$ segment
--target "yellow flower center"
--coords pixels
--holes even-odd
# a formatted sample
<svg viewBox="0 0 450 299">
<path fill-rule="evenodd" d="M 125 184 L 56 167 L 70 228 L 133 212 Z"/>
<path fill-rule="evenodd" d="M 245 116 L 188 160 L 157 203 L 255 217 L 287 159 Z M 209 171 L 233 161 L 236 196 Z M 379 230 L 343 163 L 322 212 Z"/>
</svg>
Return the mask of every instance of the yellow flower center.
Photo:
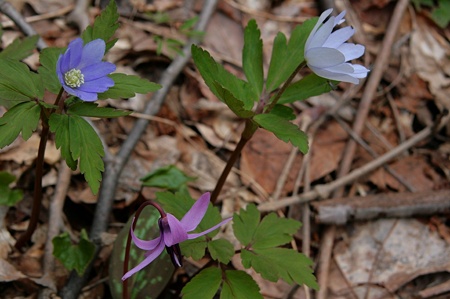
<svg viewBox="0 0 450 299">
<path fill-rule="evenodd" d="M 84 82 L 84 76 L 79 69 L 75 69 L 75 68 L 70 70 L 64 74 L 64 80 L 67 85 L 72 88 L 76 88 L 81 86 Z"/>
</svg>

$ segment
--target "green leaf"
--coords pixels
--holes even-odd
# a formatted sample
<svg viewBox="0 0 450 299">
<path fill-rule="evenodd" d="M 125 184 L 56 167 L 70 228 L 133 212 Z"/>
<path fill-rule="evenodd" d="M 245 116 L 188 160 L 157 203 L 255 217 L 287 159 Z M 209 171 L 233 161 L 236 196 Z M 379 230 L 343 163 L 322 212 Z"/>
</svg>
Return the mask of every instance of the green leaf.
<svg viewBox="0 0 450 299">
<path fill-rule="evenodd" d="M 331 91 L 333 88 L 331 83 L 330 85 L 330 80 L 325 78 L 320 77 L 313 73 L 308 75 L 302 79 L 290 85 L 281 96 L 277 103 L 281 104 L 292 103 L 296 101 L 301 101 L 309 98 L 315 96 Z M 335 80 L 331 82 L 336 82 Z"/>
<path fill-rule="evenodd" d="M 238 78 L 229 72 L 225 70 L 223 66 L 218 63 L 212 58 L 208 52 L 193 44 L 191 49 L 194 62 L 203 78 L 206 84 L 217 97 L 222 101 L 226 103 L 221 94 L 217 89 L 215 82 L 216 82 L 225 89 L 229 91 L 235 98 L 242 102 L 245 110 L 249 110 L 252 109 L 254 102 L 259 100 L 259 96 L 256 94 L 248 83 Z"/>
<path fill-rule="evenodd" d="M 210 253 L 212 258 L 219 261 L 224 264 L 228 264 L 231 259 L 235 253 L 233 245 L 227 240 L 223 239 L 217 239 L 208 243 L 208 249 Z"/>
<path fill-rule="evenodd" d="M 275 213 L 271 213 L 264 217 L 258 226 L 255 233 L 253 237 L 253 241 L 252 248 L 257 249 L 268 248 L 283 245 L 290 242 L 293 238 L 293 234 L 295 234 L 301 226 L 300 222 L 292 219 L 284 218 L 279 218 Z"/>
<path fill-rule="evenodd" d="M 117 30 L 119 26 L 118 20 L 120 16 L 117 11 L 117 6 L 114 0 L 110 0 L 109 3 L 103 12 L 95 20 L 93 25 L 87 27 L 81 36 L 85 44 L 89 42 L 99 38 L 104 40 L 106 44 L 106 48 L 105 52 L 112 48 L 118 39 L 114 39 L 111 41 L 109 41 Z"/>
<path fill-rule="evenodd" d="M 432 16 L 433 21 L 443 29 L 445 29 L 449 23 L 450 21 L 450 1 L 446 0 L 448 1 L 439 1 L 438 3 L 439 7 L 433 9 L 431 16 Z"/>
<path fill-rule="evenodd" d="M 20 102 L 43 98 L 44 90 L 40 76 L 30 71 L 27 65 L 19 61 L 13 60 L 6 58 L 2 58 L 0 61 L 0 99 L 8 108 Z"/>
<path fill-rule="evenodd" d="M 295 27 L 291 34 L 289 42 L 287 42 L 285 35 L 280 32 L 275 38 L 267 77 L 266 88 L 268 92 L 271 92 L 279 87 L 296 69 L 304 60 L 304 47 L 307 39 L 310 33 L 317 22 L 319 18 L 313 18 L 306 21 L 301 25 Z"/>
<path fill-rule="evenodd" d="M 251 251 L 243 249 L 241 253 L 242 262 L 245 268 L 249 268 L 252 267 L 256 272 L 260 273 L 263 278 L 275 282 L 280 278 L 291 284 L 293 283 L 304 284 L 318 291 L 319 287 L 313 274 L 312 266 L 313 262 L 304 255 L 294 250 L 286 248 L 267 248 L 265 249 L 255 249 Z"/>
<path fill-rule="evenodd" d="M 9 185 L 15 181 L 16 177 L 13 175 L 7 172 L 1 171 L 0 174 L 0 205 L 11 206 L 13 206 L 19 201 L 23 198 L 23 192 L 20 190 L 14 190 L 9 187 Z"/>
<path fill-rule="evenodd" d="M 181 251 L 184 256 L 191 257 L 195 260 L 199 260 L 205 256 L 205 250 L 208 244 L 208 243 L 205 236 L 201 236 L 201 237 L 189 240 L 187 240 L 179 244 L 180 246 Z"/>
<path fill-rule="evenodd" d="M 98 103 L 87 102 L 81 101 L 83 102 L 78 102 L 70 106 L 68 110 L 68 114 L 74 114 L 80 116 L 91 117 L 108 118 L 112 118 L 124 116 L 128 115 L 132 113 L 131 111 L 127 111 L 104 107 L 98 107 Z"/>
<path fill-rule="evenodd" d="M 0 58 L 8 58 L 14 60 L 21 60 L 31 55 L 36 47 L 36 44 L 39 38 L 38 34 L 33 36 L 27 37 L 22 40 L 17 38 L 9 45 L 0 52 Z"/>
<path fill-rule="evenodd" d="M 294 120 L 296 117 L 294 113 L 293 109 L 287 106 L 276 104 L 272 110 L 269 113 L 280 117 L 286 120 Z"/>
<path fill-rule="evenodd" d="M 53 251 L 53 255 L 64 265 L 66 269 L 71 270 L 75 269 L 80 277 L 85 271 L 87 267 L 94 257 L 95 250 L 95 246 L 88 238 L 86 231 L 82 229 L 78 245 L 72 245 L 69 234 L 66 232 L 54 238 L 52 241 L 54 247 Z"/>
<path fill-rule="evenodd" d="M 98 99 L 107 99 L 109 98 L 114 99 L 129 98 L 134 97 L 136 93 L 144 94 L 155 91 L 161 88 L 161 85 L 157 84 L 133 75 L 128 75 L 120 73 L 115 73 L 108 76 L 113 79 L 115 83 L 113 87 L 109 88 L 106 92 L 98 94 Z"/>
<path fill-rule="evenodd" d="M 254 90 L 258 97 L 260 97 L 263 87 L 264 80 L 263 76 L 263 45 L 262 41 L 260 37 L 261 34 L 259 29 L 255 20 L 250 20 L 244 32 L 243 64 L 243 69 L 247 79 L 250 84 Z"/>
<path fill-rule="evenodd" d="M 22 131 L 22 138 L 27 141 L 31 136 L 33 131 L 37 128 L 39 121 L 40 116 L 41 108 L 36 102 L 23 102 L 14 106 L 5 113 L 0 119 L 0 149 L 12 143 L 18 136 Z"/>
<path fill-rule="evenodd" d="M 139 180 L 143 181 L 142 185 L 144 186 L 161 188 L 165 188 L 171 190 L 177 190 L 183 185 L 190 181 L 196 180 L 194 178 L 190 177 L 173 165 L 170 165 L 157 169 L 151 172 Z"/>
<path fill-rule="evenodd" d="M 308 151 L 308 142 L 307 135 L 303 132 L 297 126 L 286 120 L 276 115 L 272 114 L 259 114 L 253 118 L 255 122 L 265 129 L 275 134 L 276 137 L 286 142 L 290 142 L 299 149 L 302 153 L 306 154 Z"/>
<path fill-rule="evenodd" d="M 231 110 L 238 116 L 242 118 L 249 118 L 255 115 L 255 113 L 254 112 L 250 110 L 246 110 L 243 102 L 234 97 L 232 93 L 219 84 L 217 81 L 213 80 L 212 83 L 215 87 L 217 92 L 220 96 L 220 97 Z"/>
<path fill-rule="evenodd" d="M 215 267 L 211 267 L 204 269 L 199 273 L 188 283 L 184 287 L 181 292 L 184 299 L 212 299 L 217 292 L 221 283 L 222 279 L 222 274 L 221 270 Z"/>
<path fill-rule="evenodd" d="M 42 82 L 45 88 L 46 89 L 55 94 L 58 94 L 62 86 L 57 76 L 56 70 L 56 66 L 59 55 L 66 49 L 62 48 L 54 48 L 53 47 L 49 48 L 43 49 L 40 55 L 40 62 L 41 66 L 38 67 L 38 72 L 42 79 Z"/>
<path fill-rule="evenodd" d="M 104 171 L 104 164 L 102 159 L 104 152 L 102 143 L 95 131 L 83 118 L 77 115 L 68 115 L 52 114 L 49 121 L 51 131 L 55 133 L 55 139 L 56 147 L 61 149 L 61 153 L 70 168 L 77 164 L 74 162 L 79 159 L 80 163 L 80 171 L 84 176 L 94 194 L 97 194 L 102 177 L 101 172 Z"/>
<path fill-rule="evenodd" d="M 252 277 L 243 271 L 237 270 L 225 270 L 225 279 L 223 285 L 221 294 L 219 299 L 239 299 L 243 298 L 262 299 L 263 297 L 260 293 L 259 287 Z"/>
<path fill-rule="evenodd" d="M 253 237 L 260 221 L 260 213 L 254 204 L 248 204 L 245 210 L 241 209 L 237 215 L 236 212 L 233 216 L 233 230 L 236 237 L 240 242 L 244 246 L 248 246 L 253 241 Z"/>
</svg>

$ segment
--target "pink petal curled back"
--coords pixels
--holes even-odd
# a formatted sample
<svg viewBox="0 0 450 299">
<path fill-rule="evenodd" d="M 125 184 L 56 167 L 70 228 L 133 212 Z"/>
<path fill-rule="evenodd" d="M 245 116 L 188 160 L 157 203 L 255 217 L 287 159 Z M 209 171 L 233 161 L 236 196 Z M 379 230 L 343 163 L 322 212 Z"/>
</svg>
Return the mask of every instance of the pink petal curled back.
<svg viewBox="0 0 450 299">
<path fill-rule="evenodd" d="M 160 242 L 154 250 L 154 251 L 149 254 L 148 255 L 144 260 L 135 267 L 129 271 L 122 277 L 122 281 L 126 280 L 128 278 L 137 272 L 143 269 L 144 268 L 157 258 L 163 251 L 165 247 L 165 245 L 161 238 Z"/>
<path fill-rule="evenodd" d="M 208 207 L 210 200 L 210 193 L 208 192 L 202 195 L 194 204 L 191 208 L 184 216 L 180 221 L 186 232 L 189 232 L 195 229 L 199 224 L 203 218 L 208 208 Z"/>
<path fill-rule="evenodd" d="M 156 248 L 160 243 L 162 238 L 161 235 L 158 237 L 152 240 L 142 240 L 138 238 L 135 234 L 133 229 L 132 229 L 135 219 L 134 217 L 133 219 L 130 231 L 131 232 L 131 236 L 133 241 L 137 247 L 143 250 L 152 250 Z"/>
</svg>

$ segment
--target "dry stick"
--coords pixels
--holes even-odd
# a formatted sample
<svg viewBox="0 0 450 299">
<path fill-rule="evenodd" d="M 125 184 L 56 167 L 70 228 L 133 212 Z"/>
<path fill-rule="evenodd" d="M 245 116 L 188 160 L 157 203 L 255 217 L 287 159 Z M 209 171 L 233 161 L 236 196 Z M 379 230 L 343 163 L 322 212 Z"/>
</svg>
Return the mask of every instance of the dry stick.
<svg viewBox="0 0 450 299">
<path fill-rule="evenodd" d="M 35 30 L 28 24 L 17 10 L 8 2 L 4 0 L 0 0 L 0 11 L 6 15 L 18 26 L 20 30 L 26 34 L 28 36 L 36 35 L 37 34 Z M 40 36 L 37 43 L 37 47 L 40 51 L 41 50 L 47 47 L 47 46 Z"/>
<path fill-rule="evenodd" d="M 391 52 L 391 48 L 401 20 L 409 2 L 408 0 L 399 0 L 394 11 L 392 18 L 386 32 L 379 55 L 376 60 L 375 64 L 367 83 L 365 90 L 364 90 L 353 127 L 356 134 L 360 135 L 363 129 L 369 110 L 372 100 L 381 79 L 383 72 L 388 64 L 388 60 Z M 318 271 L 318 278 L 321 288 L 318 292 L 317 299 L 327 299 L 329 263 L 331 254 L 331 245 L 327 251 L 323 250 L 319 258 L 327 262 L 321 262 Z M 356 148 L 356 143 L 352 138 L 348 142 L 344 152 L 345 153 L 338 172 L 338 179 L 349 172 Z M 334 225 L 326 236 L 332 239 L 325 242 L 333 242 L 335 233 Z M 343 192 L 343 188 L 335 192 L 334 197 L 340 197 Z"/>
<path fill-rule="evenodd" d="M 92 226 L 90 237 L 94 242 L 96 246 L 95 257 L 99 253 L 101 242 L 100 237 L 102 233 L 106 231 L 114 197 L 120 174 L 124 167 L 136 144 L 145 130 L 149 121 L 145 119 L 138 119 L 135 124 L 127 139 L 122 146 L 114 161 L 108 164 L 105 171 Z M 200 41 L 198 37 L 192 37 L 183 50 L 183 54 L 176 57 L 164 73 L 160 81 L 162 88 L 156 92 L 146 106 L 143 113 L 149 115 L 155 115 L 159 110 L 174 81 L 190 59 L 191 55 L 190 49 L 192 44 Z M 72 272 L 67 284 L 61 292 L 62 299 L 75 299 L 83 286 L 87 280 L 93 265 L 92 262 L 82 277 L 78 276 L 75 272 Z M 218 0 L 206 1 L 195 29 L 200 31 L 204 31 L 207 23 L 215 9 Z"/>
<path fill-rule="evenodd" d="M 327 184 L 317 185 L 312 191 L 306 192 L 298 196 L 295 196 L 283 198 L 276 202 L 266 202 L 258 206 L 259 211 L 272 211 L 283 208 L 290 205 L 300 203 L 305 203 L 320 198 L 326 198 L 335 190 L 353 182 L 363 176 L 373 171 L 379 167 L 393 159 L 402 153 L 428 137 L 433 133 L 433 128 L 427 127 L 403 143 L 383 155 L 359 168 L 355 169 L 346 175 L 339 178 L 334 181 Z"/>
<path fill-rule="evenodd" d="M 66 14 L 70 12 L 74 9 L 74 6 L 75 5 L 71 4 L 67 6 L 50 12 L 32 16 L 26 17 L 24 19 L 25 22 L 29 24 L 34 22 L 55 18 Z M 8 28 L 14 26 L 14 22 L 10 20 L 8 20 L 0 23 L 3 28 Z M 35 35 L 36 33 L 32 34 L 30 35 Z"/>
</svg>

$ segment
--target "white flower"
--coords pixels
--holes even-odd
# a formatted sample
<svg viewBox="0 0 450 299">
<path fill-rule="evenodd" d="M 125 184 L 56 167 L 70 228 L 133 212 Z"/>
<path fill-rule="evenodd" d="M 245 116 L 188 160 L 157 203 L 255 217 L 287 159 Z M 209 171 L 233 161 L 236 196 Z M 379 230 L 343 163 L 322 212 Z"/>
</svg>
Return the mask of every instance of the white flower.
<svg viewBox="0 0 450 299">
<path fill-rule="evenodd" d="M 345 43 L 355 33 L 355 29 L 350 26 L 345 27 L 332 32 L 334 27 L 344 22 L 345 10 L 336 17 L 332 16 L 324 23 L 325 19 L 333 12 L 331 8 L 321 14 L 317 23 L 311 32 L 305 44 L 305 59 L 309 68 L 319 76 L 332 80 L 348 82 L 358 84 L 360 78 L 365 78 L 369 70 L 361 65 L 348 63 L 348 61 L 361 57 L 364 53 L 365 47 L 359 44 Z"/>
</svg>

